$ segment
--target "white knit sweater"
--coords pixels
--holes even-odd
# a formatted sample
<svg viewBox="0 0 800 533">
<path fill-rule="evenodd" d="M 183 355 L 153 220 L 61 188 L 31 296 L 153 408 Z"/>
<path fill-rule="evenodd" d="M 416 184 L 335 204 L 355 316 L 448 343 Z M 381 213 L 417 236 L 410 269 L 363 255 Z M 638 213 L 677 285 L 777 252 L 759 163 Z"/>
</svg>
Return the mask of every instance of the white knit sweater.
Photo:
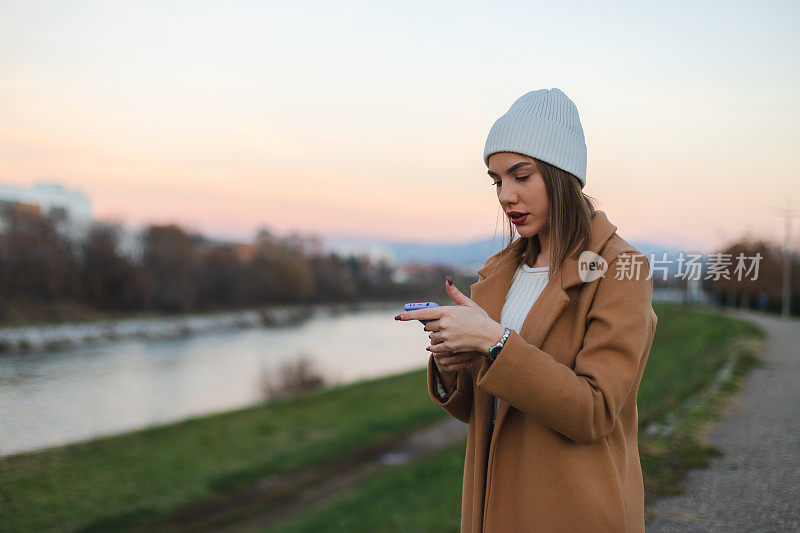
<svg viewBox="0 0 800 533">
<path fill-rule="evenodd" d="M 517 269 L 514 275 L 501 312 L 501 324 L 518 333 L 532 306 L 541 293 L 548 281 L 548 275 L 549 267 L 531 267 L 526 264 L 522 263 Z M 447 393 L 437 374 L 436 391 L 440 399 L 446 399 Z M 497 397 L 493 397 L 493 409 L 495 414 L 498 406 Z"/>
</svg>

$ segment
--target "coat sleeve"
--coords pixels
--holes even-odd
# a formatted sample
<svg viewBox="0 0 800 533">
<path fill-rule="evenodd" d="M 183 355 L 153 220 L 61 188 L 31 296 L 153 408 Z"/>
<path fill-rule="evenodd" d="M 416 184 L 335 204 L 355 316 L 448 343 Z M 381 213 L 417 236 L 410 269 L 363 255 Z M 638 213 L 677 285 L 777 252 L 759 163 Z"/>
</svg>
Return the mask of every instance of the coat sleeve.
<svg viewBox="0 0 800 533">
<path fill-rule="evenodd" d="M 617 279 L 613 267 L 620 255 L 610 263 L 606 274 L 600 280 L 586 318 L 587 326 L 582 346 L 576 357 L 574 369 L 555 360 L 552 356 L 524 340 L 518 333 L 513 331 L 494 362 L 482 368 L 477 377 L 477 385 L 521 411 L 537 418 L 550 428 L 579 443 L 589 444 L 608 435 L 613 429 L 618 415 L 639 374 L 640 363 L 653 338 L 657 318 L 651 309 L 652 277 L 642 275 Z M 642 253 L 634 253 L 635 258 L 641 257 L 645 273 L 649 271 L 649 263 Z"/>
<path fill-rule="evenodd" d="M 436 382 L 438 371 L 432 353 L 428 362 L 428 390 L 433 401 L 439 405 L 454 417 L 463 422 L 468 423 L 472 409 L 473 397 L 473 379 L 470 365 L 458 371 L 456 381 L 456 388 L 452 392 L 448 390 L 448 394 L 444 399 L 440 399 L 437 393 L 436 386 Z"/>
</svg>

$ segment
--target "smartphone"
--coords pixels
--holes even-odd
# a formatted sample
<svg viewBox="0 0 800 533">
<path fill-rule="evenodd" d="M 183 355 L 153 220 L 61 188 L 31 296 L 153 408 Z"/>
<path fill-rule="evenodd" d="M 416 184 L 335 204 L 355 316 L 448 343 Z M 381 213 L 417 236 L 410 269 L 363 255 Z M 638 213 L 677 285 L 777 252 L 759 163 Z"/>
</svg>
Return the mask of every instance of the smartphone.
<svg viewBox="0 0 800 533">
<path fill-rule="evenodd" d="M 419 302 L 417 303 L 408 303 L 404 305 L 404 311 L 410 311 L 420 309 L 439 307 L 438 303 L 432 302 Z M 420 320 L 419 321 L 424 324 L 431 320 Z"/>
</svg>

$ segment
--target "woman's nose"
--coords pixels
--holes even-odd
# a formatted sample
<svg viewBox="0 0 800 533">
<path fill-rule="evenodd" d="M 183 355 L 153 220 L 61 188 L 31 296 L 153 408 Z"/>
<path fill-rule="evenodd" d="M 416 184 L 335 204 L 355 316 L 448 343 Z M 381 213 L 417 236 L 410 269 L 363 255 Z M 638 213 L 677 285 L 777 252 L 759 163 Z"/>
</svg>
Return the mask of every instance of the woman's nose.
<svg viewBox="0 0 800 533">
<path fill-rule="evenodd" d="M 517 202 L 517 193 L 513 191 L 513 187 L 503 187 L 501 190 L 498 198 L 501 204 L 505 205 L 508 204 L 512 204 Z"/>
</svg>

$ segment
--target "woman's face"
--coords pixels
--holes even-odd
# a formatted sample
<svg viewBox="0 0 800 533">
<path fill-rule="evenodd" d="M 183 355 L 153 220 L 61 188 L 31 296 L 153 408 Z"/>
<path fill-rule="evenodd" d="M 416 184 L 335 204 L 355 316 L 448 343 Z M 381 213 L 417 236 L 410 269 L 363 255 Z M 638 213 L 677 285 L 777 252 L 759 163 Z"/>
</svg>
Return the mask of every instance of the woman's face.
<svg viewBox="0 0 800 533">
<path fill-rule="evenodd" d="M 509 152 L 499 152 L 491 155 L 488 160 L 488 173 L 495 185 L 499 203 L 508 217 L 511 212 L 526 213 L 526 217 L 516 222 L 514 218 L 509 217 L 515 224 L 517 232 L 523 237 L 532 237 L 537 234 L 548 234 L 549 202 L 543 176 L 537 171 L 534 160 L 527 156 Z"/>
</svg>

